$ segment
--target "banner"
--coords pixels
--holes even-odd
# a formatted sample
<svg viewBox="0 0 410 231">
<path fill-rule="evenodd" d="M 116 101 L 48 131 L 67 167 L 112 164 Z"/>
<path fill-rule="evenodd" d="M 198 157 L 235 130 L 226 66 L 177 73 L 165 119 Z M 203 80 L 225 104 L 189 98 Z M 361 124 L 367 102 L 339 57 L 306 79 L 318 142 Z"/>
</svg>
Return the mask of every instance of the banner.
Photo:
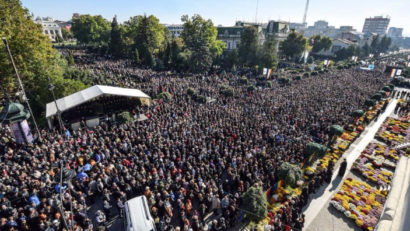
<svg viewBox="0 0 410 231">
<path fill-rule="evenodd" d="M 272 73 L 272 69 L 268 69 L 266 77 L 268 79 L 270 79 L 270 77 Z"/>
<path fill-rule="evenodd" d="M 263 68 L 263 75 L 266 75 L 267 73 L 267 68 Z"/>
<path fill-rule="evenodd" d="M 397 69 L 396 74 L 397 76 L 401 76 L 402 70 L 403 69 Z"/>
<path fill-rule="evenodd" d="M 368 66 L 369 70 L 374 70 L 375 66 L 376 65 L 370 64 Z"/>
<path fill-rule="evenodd" d="M 394 67 L 391 72 L 390 77 L 394 77 L 396 73 L 396 69 Z"/>
</svg>

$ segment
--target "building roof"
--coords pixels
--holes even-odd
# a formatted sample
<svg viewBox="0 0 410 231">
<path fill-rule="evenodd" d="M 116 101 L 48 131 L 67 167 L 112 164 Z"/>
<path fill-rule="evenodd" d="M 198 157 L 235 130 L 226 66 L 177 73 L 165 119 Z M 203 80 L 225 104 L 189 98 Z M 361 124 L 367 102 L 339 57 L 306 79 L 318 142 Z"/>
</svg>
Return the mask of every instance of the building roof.
<svg viewBox="0 0 410 231">
<path fill-rule="evenodd" d="M 342 39 L 338 38 L 334 40 L 334 41 L 338 40 L 337 41 L 344 43 L 348 45 L 355 45 L 356 43 L 352 41 L 346 39 Z"/>
<path fill-rule="evenodd" d="M 62 112 L 87 102 L 98 97 L 105 95 L 112 95 L 128 97 L 145 98 L 151 98 L 143 92 L 137 89 L 124 88 L 108 86 L 98 85 L 93 86 L 75 93 L 57 100 L 58 109 Z M 46 118 L 54 115 L 57 113 L 57 109 L 54 101 L 46 104 Z"/>
</svg>

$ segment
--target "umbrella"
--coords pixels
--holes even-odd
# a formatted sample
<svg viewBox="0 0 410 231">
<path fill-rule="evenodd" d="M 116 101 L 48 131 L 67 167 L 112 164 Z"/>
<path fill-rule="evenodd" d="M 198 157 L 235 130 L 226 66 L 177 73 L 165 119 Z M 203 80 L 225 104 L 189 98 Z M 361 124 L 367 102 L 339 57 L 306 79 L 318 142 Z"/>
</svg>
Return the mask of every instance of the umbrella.
<svg viewBox="0 0 410 231">
<path fill-rule="evenodd" d="M 31 195 L 33 196 L 29 197 L 29 200 L 30 204 L 33 203 L 37 206 L 40 204 L 40 201 L 37 195 Z"/>
<path fill-rule="evenodd" d="M 83 166 L 83 170 L 86 172 L 91 170 L 92 167 L 91 164 L 88 163 Z"/>
<path fill-rule="evenodd" d="M 82 180 L 80 179 L 87 178 L 88 178 L 88 176 L 85 172 L 81 172 L 77 174 L 77 179 Z"/>
</svg>

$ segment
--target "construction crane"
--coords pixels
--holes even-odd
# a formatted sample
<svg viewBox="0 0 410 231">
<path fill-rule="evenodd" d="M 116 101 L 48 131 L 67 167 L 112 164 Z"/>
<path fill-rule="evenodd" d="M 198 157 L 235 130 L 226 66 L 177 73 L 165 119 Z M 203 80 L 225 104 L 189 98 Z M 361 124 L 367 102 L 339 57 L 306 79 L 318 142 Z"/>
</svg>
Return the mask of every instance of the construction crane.
<svg viewBox="0 0 410 231">
<path fill-rule="evenodd" d="M 307 15 L 309 4 L 309 0 L 307 0 L 306 3 L 304 14 L 302 23 L 303 27 L 303 30 L 301 31 L 302 35 L 303 35 L 305 31 L 305 27 L 306 23 Z"/>
</svg>

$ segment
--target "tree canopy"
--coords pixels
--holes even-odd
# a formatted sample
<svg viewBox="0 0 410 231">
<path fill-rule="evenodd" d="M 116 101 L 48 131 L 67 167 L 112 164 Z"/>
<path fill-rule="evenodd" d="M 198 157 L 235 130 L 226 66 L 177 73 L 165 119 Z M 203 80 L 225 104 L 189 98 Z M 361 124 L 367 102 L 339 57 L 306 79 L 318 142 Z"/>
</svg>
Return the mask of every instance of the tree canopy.
<svg viewBox="0 0 410 231">
<path fill-rule="evenodd" d="M 304 36 L 300 34 L 295 32 L 290 32 L 286 40 L 282 41 L 280 45 L 280 49 L 283 55 L 284 55 L 288 58 L 292 59 L 299 56 L 303 53 L 306 48 L 307 44 L 307 40 Z"/>
<path fill-rule="evenodd" d="M 329 38 L 330 37 L 317 35 L 311 38 L 313 42 L 312 52 L 315 53 L 319 52 L 323 50 L 328 50 L 332 45 L 332 40 Z"/>
<path fill-rule="evenodd" d="M 48 76 L 55 86 L 56 97 L 60 97 L 64 95 L 70 94 L 86 87 L 82 82 L 70 79 L 64 79 L 63 74 L 67 68 L 67 63 L 56 50 L 53 49 L 50 39 L 42 33 L 41 25 L 35 24 L 31 19 L 28 10 L 23 8 L 18 0 L 0 0 L 0 32 L 0 37 L 6 37 L 16 65 L 23 83 L 25 87 L 26 93 L 34 112 L 37 116 L 44 111 L 45 104 L 52 100 L 51 93 L 47 90 L 48 86 Z M 0 77 L 0 84 L 10 93 L 15 93 L 18 88 L 15 74 L 3 43 L 0 43 Z"/>
<path fill-rule="evenodd" d="M 89 15 L 82 15 L 77 18 L 72 18 L 72 27 L 71 29 L 75 38 L 76 38 L 79 43 L 84 44 L 89 44 L 93 43 L 102 44 L 107 44 L 109 40 L 110 29 L 110 23 L 104 18 L 100 15 L 93 16 Z"/>
<path fill-rule="evenodd" d="M 196 72 L 208 71 L 212 64 L 214 59 L 218 56 L 222 54 L 225 45 L 222 41 L 216 40 L 217 34 L 217 30 L 212 21 L 203 19 L 200 15 L 195 15 L 190 18 L 185 14 L 181 19 L 183 23 L 183 30 L 181 34 L 185 47 L 190 53 L 190 58 L 189 67 L 191 71 Z"/>
<path fill-rule="evenodd" d="M 264 192 L 262 188 L 258 187 L 252 186 L 242 195 L 242 205 L 241 207 L 244 211 L 246 215 L 250 220 L 257 221 L 261 220 L 265 218 L 267 214 L 267 200 Z"/>
</svg>

